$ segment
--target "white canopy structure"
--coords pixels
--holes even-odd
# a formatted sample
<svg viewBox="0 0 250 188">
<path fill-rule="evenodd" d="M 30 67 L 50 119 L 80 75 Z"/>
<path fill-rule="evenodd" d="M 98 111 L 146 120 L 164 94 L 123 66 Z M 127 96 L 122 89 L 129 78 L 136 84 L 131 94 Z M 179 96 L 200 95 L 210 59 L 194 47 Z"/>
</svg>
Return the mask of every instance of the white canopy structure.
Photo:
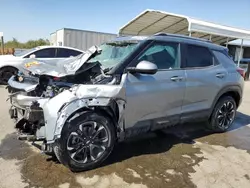
<svg viewBox="0 0 250 188">
<path fill-rule="evenodd" d="M 188 35 L 194 37 L 208 39 L 214 43 L 222 45 L 226 43 L 226 46 L 230 40 L 231 41 L 237 39 L 242 39 L 242 44 L 244 39 L 250 40 L 250 31 L 222 25 L 217 24 L 192 18 L 187 16 L 160 11 L 147 9 L 122 27 L 121 27 L 119 31 L 119 35 L 151 35 L 162 32 L 165 33 L 179 34 L 184 35 Z"/>
<path fill-rule="evenodd" d="M 169 33 L 186 35 L 190 35 L 190 34 L 194 37 L 209 39 L 213 42 L 219 44 L 223 44 L 227 42 L 227 41 L 231 41 L 237 39 L 250 39 L 250 31 L 231 27 L 217 24 L 188 17 L 187 16 L 170 13 L 161 11 L 153 10 L 146 10 L 140 14 L 125 25 L 119 29 L 119 35 L 150 35 L 155 34 L 161 32 Z"/>
</svg>

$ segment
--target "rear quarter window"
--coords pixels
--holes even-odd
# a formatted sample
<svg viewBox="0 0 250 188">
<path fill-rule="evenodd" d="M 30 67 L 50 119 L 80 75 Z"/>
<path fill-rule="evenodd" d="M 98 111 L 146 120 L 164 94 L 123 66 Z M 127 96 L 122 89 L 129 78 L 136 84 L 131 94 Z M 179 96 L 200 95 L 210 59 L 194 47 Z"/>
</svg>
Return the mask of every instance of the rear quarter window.
<svg viewBox="0 0 250 188">
<path fill-rule="evenodd" d="M 229 55 L 224 54 L 223 52 L 217 51 L 213 50 L 215 51 L 212 51 L 214 55 L 221 65 L 222 64 L 224 67 L 228 68 L 226 67 L 236 67 L 236 65 L 232 59 L 231 59 Z"/>
</svg>

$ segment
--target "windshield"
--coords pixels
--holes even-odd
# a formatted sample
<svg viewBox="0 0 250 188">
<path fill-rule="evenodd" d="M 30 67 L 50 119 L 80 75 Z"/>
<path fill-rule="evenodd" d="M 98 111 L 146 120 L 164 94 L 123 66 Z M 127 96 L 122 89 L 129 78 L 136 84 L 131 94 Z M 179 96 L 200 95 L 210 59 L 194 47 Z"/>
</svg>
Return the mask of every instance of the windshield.
<svg viewBox="0 0 250 188">
<path fill-rule="evenodd" d="M 15 52 L 15 56 L 18 56 L 19 57 L 27 54 L 37 49 L 35 48 L 31 48 L 33 49 L 29 49 L 16 53 Z"/>
<path fill-rule="evenodd" d="M 118 42 L 108 43 L 102 44 L 99 48 L 101 49 L 101 53 L 89 59 L 88 62 L 90 63 L 98 61 L 102 66 L 104 69 L 113 67 L 127 57 L 135 48 L 138 44 L 138 41 L 121 41 L 123 42 Z"/>
</svg>

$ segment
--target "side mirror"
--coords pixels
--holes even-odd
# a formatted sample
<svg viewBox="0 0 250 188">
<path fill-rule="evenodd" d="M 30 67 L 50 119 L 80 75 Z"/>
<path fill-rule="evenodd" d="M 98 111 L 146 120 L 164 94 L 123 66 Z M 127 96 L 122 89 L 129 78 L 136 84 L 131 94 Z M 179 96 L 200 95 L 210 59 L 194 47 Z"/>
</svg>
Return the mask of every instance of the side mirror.
<svg viewBox="0 0 250 188">
<path fill-rule="evenodd" d="M 135 73 L 148 74 L 154 74 L 156 73 L 158 69 L 157 65 L 154 64 L 154 63 L 147 61 L 142 61 L 138 63 L 136 67 L 131 67 L 127 68 L 127 71 L 131 73 Z"/>
<path fill-rule="evenodd" d="M 36 55 L 34 54 L 32 54 L 28 57 L 31 58 L 36 58 Z"/>
</svg>

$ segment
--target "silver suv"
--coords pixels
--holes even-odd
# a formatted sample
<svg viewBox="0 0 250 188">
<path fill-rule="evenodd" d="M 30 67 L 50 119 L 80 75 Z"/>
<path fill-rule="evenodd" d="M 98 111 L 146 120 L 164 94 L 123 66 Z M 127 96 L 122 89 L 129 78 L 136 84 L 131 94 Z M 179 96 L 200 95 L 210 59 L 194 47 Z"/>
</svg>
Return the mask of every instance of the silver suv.
<svg viewBox="0 0 250 188">
<path fill-rule="evenodd" d="M 74 171 L 80 171 L 94 168 L 100 165 L 109 155 L 113 149 L 115 143 L 138 134 L 162 129 L 185 122 L 205 121 L 209 128 L 217 132 L 226 131 L 232 124 L 235 118 L 236 110 L 241 102 L 244 81 L 237 68 L 227 53 L 227 49 L 204 40 L 182 36 L 165 34 L 158 34 L 148 37 L 121 37 L 100 46 L 100 52 L 85 59 L 84 63 L 90 65 L 98 62 L 102 70 L 100 74 L 91 79 L 86 83 L 73 85 L 70 89 L 66 89 L 50 97 L 35 96 L 25 93 L 27 84 L 23 83 L 23 91 L 17 95 L 12 94 L 12 100 L 21 108 L 26 109 L 25 117 L 37 120 L 32 126 L 31 131 L 34 135 L 36 140 L 44 140 L 44 151 L 54 153 L 60 162 L 64 164 Z"/>
</svg>

